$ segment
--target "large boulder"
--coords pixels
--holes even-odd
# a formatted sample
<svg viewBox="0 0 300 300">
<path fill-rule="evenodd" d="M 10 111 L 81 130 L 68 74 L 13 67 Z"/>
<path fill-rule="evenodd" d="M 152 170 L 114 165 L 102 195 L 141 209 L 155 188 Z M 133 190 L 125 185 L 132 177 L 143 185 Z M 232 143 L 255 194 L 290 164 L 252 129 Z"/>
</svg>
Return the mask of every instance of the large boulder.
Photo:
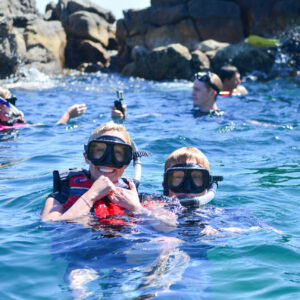
<svg viewBox="0 0 300 300">
<path fill-rule="evenodd" d="M 173 6 L 168 7 L 168 12 L 167 14 L 165 8 L 161 7 L 152 7 L 149 11 L 150 16 L 149 19 L 150 24 L 153 25 L 161 26 L 170 24 L 174 24 L 179 22 L 186 18 L 189 18 L 189 13 L 187 5 L 184 3 L 185 4 L 180 3 L 180 4 Z"/>
<path fill-rule="evenodd" d="M 232 43 L 241 41 L 244 36 L 243 31 L 243 27 L 241 19 L 240 10 L 239 6 L 233 2 L 229 1 L 215 0 L 205 1 L 207 0 L 190 0 L 188 3 L 189 12 L 191 17 L 195 21 L 198 32 L 202 40 L 211 39 L 223 42 L 228 42 Z"/>
<path fill-rule="evenodd" d="M 156 7 L 161 7 L 170 8 L 168 7 L 176 5 L 181 4 L 187 2 L 187 0 L 151 0 L 151 6 Z"/>
<path fill-rule="evenodd" d="M 217 74 L 221 67 L 226 64 L 231 64 L 237 67 L 241 74 L 249 73 L 253 71 L 259 71 L 268 74 L 271 70 L 275 60 L 276 51 L 273 49 L 253 46 L 247 43 L 241 42 L 241 43 L 229 46 L 224 48 L 217 52 L 211 63 L 212 68 Z"/>
<path fill-rule="evenodd" d="M 65 55 L 66 59 L 66 66 L 69 68 L 76 68 L 84 63 L 101 63 L 100 65 L 108 66 L 110 62 L 110 57 L 108 54 L 108 50 L 113 50 L 117 48 L 117 44 L 115 36 L 115 30 L 112 24 L 115 20 L 115 18 L 111 12 L 96 5 L 90 1 L 76 0 L 59 0 L 54 14 L 53 12 L 53 8 L 49 7 L 51 18 L 56 17 L 61 21 L 67 35 L 67 43 Z"/>
<path fill-rule="evenodd" d="M 246 35 L 256 34 L 271 37 L 275 35 L 280 31 L 284 30 L 290 26 L 300 25 L 300 0 L 239 0 L 235 2 L 237 2 L 240 7 L 243 16 L 244 30 Z"/>
<path fill-rule="evenodd" d="M 4 16 L 7 18 L 12 19 L 16 18 L 21 17 L 27 14 L 37 14 L 37 11 L 35 5 L 35 0 L 24 0 L 20 1 L 6 0 L 1 0 L 0 3 L 0 15 Z"/>
<path fill-rule="evenodd" d="M 170 44 L 174 44 L 179 43 L 191 49 L 195 48 L 195 46 L 199 41 L 199 37 L 194 27 L 193 23 L 191 19 L 185 19 L 180 22 L 173 25 L 167 25 L 156 28 L 150 29 L 147 32 L 145 36 L 145 43 L 148 49 L 152 49 L 163 46 L 166 46 Z"/>
<path fill-rule="evenodd" d="M 196 50 L 191 53 L 192 57 L 191 61 L 193 73 L 199 72 L 199 71 L 207 69 L 210 69 L 210 61 L 206 54 L 200 51 L 200 50 Z"/>
<path fill-rule="evenodd" d="M 104 46 L 107 47 L 109 42 L 109 38 L 108 29 L 109 24 L 102 18 L 99 15 L 85 11 L 77 11 L 69 16 L 67 25 L 65 23 L 65 29 L 68 34 L 78 38 L 87 39 L 94 41 L 99 42 Z"/>
<path fill-rule="evenodd" d="M 15 37 L 12 33 L 12 24 L 8 22 L 5 18 L 1 17 L 0 18 L 0 78 L 4 78 L 15 72 L 17 67 L 17 57 L 15 53 L 16 49 L 16 44 Z"/>
<path fill-rule="evenodd" d="M 51 63 L 49 68 L 54 72 L 60 72 L 64 66 L 64 52 L 66 44 L 66 35 L 64 29 L 59 21 L 46 21 L 41 19 L 37 19 L 30 23 L 25 29 L 24 33 L 24 37 L 26 45 L 27 52 L 25 56 L 25 63 L 39 62 L 44 63 Z"/>
<path fill-rule="evenodd" d="M 69 16 L 79 11 L 85 11 L 96 14 L 98 15 L 112 25 L 115 21 L 115 17 L 110 11 L 99 6 L 95 4 L 88 0 L 59 0 L 56 7 L 56 14 L 57 16 L 62 22 L 65 25 L 68 21 Z"/>
<path fill-rule="evenodd" d="M 5 65 L 1 69 L 1 77 L 7 76 L 15 72 L 20 64 L 32 67 L 33 66 L 43 71 L 47 72 L 56 73 L 61 72 L 64 65 L 64 51 L 66 43 L 66 36 L 63 28 L 59 21 L 46 22 L 36 10 L 34 0 L 24 0 L 20 1 L 8 0 L 4 0 L 0 2 L 0 15 L 6 15 L 0 21 L 0 37 L 1 43 L 0 47 L 1 57 L 0 61 Z"/>
<path fill-rule="evenodd" d="M 183 79 L 189 79 L 192 77 L 193 71 L 192 73 L 191 62 L 192 56 L 187 48 L 179 44 L 172 44 L 165 47 L 160 47 L 156 48 L 151 51 L 141 47 L 133 52 L 133 62 L 125 66 L 122 72 L 123 75 L 126 75 L 142 77 L 147 79 L 160 80 Z"/>
</svg>

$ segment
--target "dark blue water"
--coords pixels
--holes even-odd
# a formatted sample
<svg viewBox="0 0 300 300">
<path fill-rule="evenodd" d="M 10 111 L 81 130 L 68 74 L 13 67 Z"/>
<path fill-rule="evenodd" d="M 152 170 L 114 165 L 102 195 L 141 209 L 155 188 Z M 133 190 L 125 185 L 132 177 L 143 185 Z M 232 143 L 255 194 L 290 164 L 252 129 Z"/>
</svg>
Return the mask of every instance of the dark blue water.
<svg viewBox="0 0 300 300">
<path fill-rule="evenodd" d="M 192 107 L 191 83 L 185 81 L 160 83 L 105 74 L 64 76 L 52 78 L 37 72 L 29 72 L 26 77 L 9 79 L 0 83 L 13 88 L 18 100 L 17 105 L 24 112 L 27 123 L 44 123 L 1 135 L 0 202 L 0 299 L 68 299 L 84 297 L 88 299 L 135 299 L 142 297 L 185 299 L 300 299 L 300 227 L 299 223 L 300 149 L 299 119 L 300 105 L 300 78 L 280 79 L 267 82 L 245 82 L 250 95 L 218 99 L 218 106 L 226 112 L 222 117 L 210 116 L 195 119 L 190 111 Z M 93 231 L 80 225 L 59 223 L 55 224 L 41 222 L 39 214 L 52 187 L 52 170 L 86 166 L 83 157 L 83 146 L 94 127 L 111 120 L 109 107 L 115 99 L 117 89 L 123 89 L 125 101 L 128 107 L 128 116 L 124 123 L 139 148 L 151 151 L 154 156 L 143 159 L 143 170 L 140 191 L 162 193 L 163 164 L 167 156 L 178 147 L 193 146 L 200 148 L 209 158 L 212 173 L 225 176 L 214 200 L 203 209 L 180 212 L 178 230 L 168 234 L 160 233 L 143 223 L 118 230 L 104 231 Z M 54 125 L 66 108 L 75 103 L 86 103 L 88 111 L 68 125 Z M 211 237 L 201 234 L 204 221 L 222 233 Z M 232 227 L 246 229 L 244 233 L 234 234 L 221 229 Z M 132 166 L 126 174 L 132 175 Z"/>
</svg>

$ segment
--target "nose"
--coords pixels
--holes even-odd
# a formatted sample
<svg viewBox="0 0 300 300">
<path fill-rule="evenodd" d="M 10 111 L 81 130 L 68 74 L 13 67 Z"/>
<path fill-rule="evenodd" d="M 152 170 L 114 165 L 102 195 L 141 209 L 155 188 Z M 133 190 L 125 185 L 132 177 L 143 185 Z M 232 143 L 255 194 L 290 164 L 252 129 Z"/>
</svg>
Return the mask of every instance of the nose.
<svg viewBox="0 0 300 300">
<path fill-rule="evenodd" d="M 189 179 L 186 179 L 184 183 L 184 191 L 187 193 L 191 193 L 191 183 Z"/>
</svg>

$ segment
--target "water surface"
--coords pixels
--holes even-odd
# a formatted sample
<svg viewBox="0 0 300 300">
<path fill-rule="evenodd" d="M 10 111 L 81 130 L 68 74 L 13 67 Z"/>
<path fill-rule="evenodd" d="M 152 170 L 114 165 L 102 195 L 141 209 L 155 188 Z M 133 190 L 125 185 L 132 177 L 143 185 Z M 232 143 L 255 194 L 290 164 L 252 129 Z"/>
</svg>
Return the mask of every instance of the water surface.
<svg viewBox="0 0 300 300">
<path fill-rule="evenodd" d="M 245 83 L 249 91 L 248 96 L 220 98 L 217 105 L 226 112 L 222 117 L 210 116 L 195 119 L 192 114 L 191 83 L 186 81 L 163 82 L 159 83 L 114 75 L 100 74 L 53 77 L 33 72 L 16 82 L 14 78 L 1 82 L 2 85 L 15 87 L 14 92 L 18 98 L 17 106 L 24 112 L 26 122 L 44 124 L 29 127 L 1 135 L 0 182 L 0 255 L 0 299 L 72 299 L 75 294 L 68 278 L 85 278 L 89 276 L 94 280 L 87 283 L 86 292 L 89 299 L 107 298 L 128 299 L 143 297 L 198 299 L 298 299 L 300 295 L 300 254 L 299 195 L 300 159 L 299 110 L 300 78 L 278 79 L 267 82 L 250 81 Z M 124 123 L 139 148 L 151 151 L 154 156 L 143 159 L 143 170 L 140 191 L 162 193 L 163 164 L 167 156 L 178 147 L 193 146 L 200 148 L 209 158 L 212 173 L 225 176 L 214 200 L 204 209 L 182 213 L 179 229 L 165 236 L 182 239 L 182 243 L 163 247 L 162 234 L 143 224 L 113 232 L 94 232 L 79 225 L 59 223 L 54 224 L 41 222 L 39 214 L 52 187 L 52 170 L 73 167 L 86 167 L 83 157 L 83 146 L 94 127 L 111 120 L 109 107 L 115 99 L 117 89 L 124 90 L 124 101 L 128 107 L 128 116 Z M 204 220 L 216 228 L 235 226 L 246 230 L 254 226 L 261 228 L 237 235 L 230 234 L 220 237 L 208 237 L 201 234 Z M 86 103 L 88 110 L 84 115 L 66 125 L 54 125 L 64 110 L 73 103 Z M 78 275 L 83 270 L 90 270 L 88 275 Z M 132 167 L 128 167 L 127 175 L 132 175 Z"/>
</svg>

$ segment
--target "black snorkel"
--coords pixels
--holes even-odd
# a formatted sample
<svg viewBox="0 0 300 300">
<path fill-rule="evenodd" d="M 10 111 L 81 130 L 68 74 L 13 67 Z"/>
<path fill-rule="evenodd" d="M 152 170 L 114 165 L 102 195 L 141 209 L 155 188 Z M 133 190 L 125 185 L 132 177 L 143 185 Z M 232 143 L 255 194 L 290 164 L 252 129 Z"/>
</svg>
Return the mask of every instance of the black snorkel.
<svg viewBox="0 0 300 300">
<path fill-rule="evenodd" d="M 123 95 L 123 91 L 121 90 L 117 90 L 117 98 L 119 99 L 114 101 L 114 105 L 117 110 L 121 111 L 123 115 L 123 119 L 125 119 L 125 113 L 124 109 L 122 105 Z"/>
</svg>

